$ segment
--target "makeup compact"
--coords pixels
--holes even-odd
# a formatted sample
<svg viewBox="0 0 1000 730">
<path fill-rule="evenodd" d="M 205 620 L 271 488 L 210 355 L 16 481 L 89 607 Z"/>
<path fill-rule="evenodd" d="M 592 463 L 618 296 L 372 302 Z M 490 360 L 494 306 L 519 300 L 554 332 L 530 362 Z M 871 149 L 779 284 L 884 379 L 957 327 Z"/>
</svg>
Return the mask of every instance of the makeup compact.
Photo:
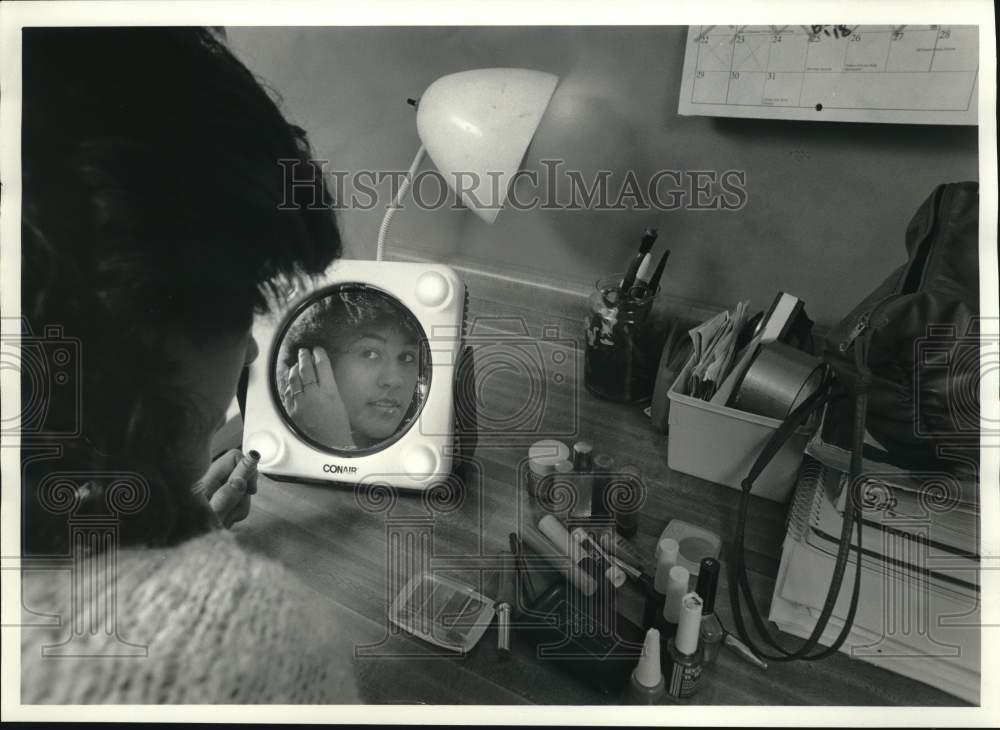
<svg viewBox="0 0 1000 730">
<path fill-rule="evenodd" d="M 434 645 L 463 654 L 473 648 L 483 635 L 495 614 L 494 601 L 482 595 L 466 584 L 435 574 L 425 572 L 412 577 L 389 607 L 389 619 L 400 628 Z"/>
</svg>

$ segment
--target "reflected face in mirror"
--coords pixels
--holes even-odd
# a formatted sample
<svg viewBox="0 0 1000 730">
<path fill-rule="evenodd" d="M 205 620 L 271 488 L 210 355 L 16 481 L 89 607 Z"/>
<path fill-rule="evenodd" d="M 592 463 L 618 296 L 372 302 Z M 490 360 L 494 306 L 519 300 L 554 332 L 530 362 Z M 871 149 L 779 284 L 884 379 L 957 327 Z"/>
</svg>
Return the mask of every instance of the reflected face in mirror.
<svg viewBox="0 0 1000 730">
<path fill-rule="evenodd" d="M 303 434 L 326 448 L 343 451 L 374 449 L 405 431 L 418 416 L 430 380 L 422 328 L 411 313 L 388 294 L 360 285 L 346 285 L 310 304 L 298 313 L 284 331 L 274 374 L 274 383 L 287 417 Z"/>
<path fill-rule="evenodd" d="M 334 361 L 333 370 L 347 413 L 357 448 L 367 448 L 392 436 L 397 430 L 413 399 L 418 379 L 419 346 L 415 338 L 408 333 L 388 327 L 366 331 L 348 345 Z"/>
</svg>

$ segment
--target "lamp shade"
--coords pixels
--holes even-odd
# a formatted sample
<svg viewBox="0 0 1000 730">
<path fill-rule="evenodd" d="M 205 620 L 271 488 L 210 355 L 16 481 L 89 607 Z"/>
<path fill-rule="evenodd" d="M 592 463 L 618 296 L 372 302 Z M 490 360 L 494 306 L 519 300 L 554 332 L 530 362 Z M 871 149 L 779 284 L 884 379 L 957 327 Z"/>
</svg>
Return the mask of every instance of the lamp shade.
<svg viewBox="0 0 1000 730">
<path fill-rule="evenodd" d="M 558 82 L 558 77 L 550 73 L 517 68 L 492 68 L 465 71 L 441 77 L 429 86 L 419 101 L 416 120 L 419 137 L 428 154 L 451 188 L 466 206 L 489 224 L 495 220 Z"/>
</svg>

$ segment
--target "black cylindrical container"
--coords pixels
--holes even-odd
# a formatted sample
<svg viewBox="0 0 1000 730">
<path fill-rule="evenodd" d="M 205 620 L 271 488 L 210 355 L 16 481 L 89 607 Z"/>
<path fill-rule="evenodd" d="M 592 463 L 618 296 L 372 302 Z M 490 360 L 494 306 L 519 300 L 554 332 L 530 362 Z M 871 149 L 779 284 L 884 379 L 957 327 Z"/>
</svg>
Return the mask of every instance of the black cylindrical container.
<svg viewBox="0 0 1000 730">
<path fill-rule="evenodd" d="M 617 531 L 626 538 L 631 538 L 637 533 L 639 521 L 639 514 L 644 498 L 641 471 L 635 465 L 626 465 L 621 467 L 609 488 L 613 492 L 610 496 Z"/>
<path fill-rule="evenodd" d="M 591 501 L 591 517 L 598 518 L 613 519 L 606 492 L 612 475 L 615 469 L 615 459 L 607 453 L 598 453 L 592 457 L 593 471 Z"/>
</svg>

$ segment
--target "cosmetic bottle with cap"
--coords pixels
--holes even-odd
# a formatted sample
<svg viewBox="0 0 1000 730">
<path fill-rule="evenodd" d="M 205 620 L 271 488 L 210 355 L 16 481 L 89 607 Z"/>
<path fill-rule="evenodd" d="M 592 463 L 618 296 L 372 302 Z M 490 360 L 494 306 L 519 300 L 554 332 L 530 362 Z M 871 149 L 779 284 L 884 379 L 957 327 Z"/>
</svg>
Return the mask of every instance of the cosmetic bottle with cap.
<svg viewBox="0 0 1000 730">
<path fill-rule="evenodd" d="M 591 516 L 595 518 L 613 519 L 611 509 L 608 503 L 606 493 L 612 475 L 615 469 L 615 460 L 611 455 L 604 453 L 597 453 L 592 456 L 592 466 L 593 470 L 591 500 Z"/>
<path fill-rule="evenodd" d="M 663 612 L 664 621 L 662 632 L 672 636 L 678 630 L 680 617 L 682 610 L 682 602 L 689 589 L 690 572 L 682 566 L 676 565 L 669 569 Z"/>
<path fill-rule="evenodd" d="M 573 446 L 572 451 L 573 475 L 573 483 L 576 490 L 574 507 L 571 511 L 571 517 L 584 518 L 591 516 L 593 488 L 593 445 L 586 441 L 578 441 Z"/>
<path fill-rule="evenodd" d="M 665 538 L 658 544 L 656 554 L 656 566 L 652 588 L 647 592 L 644 613 L 644 626 L 648 628 L 654 627 L 663 631 L 665 620 L 663 614 L 670 571 L 677 563 L 679 548 L 677 541 L 671 538 Z"/>
<path fill-rule="evenodd" d="M 643 652 L 636 667 L 633 671 L 623 699 L 625 704 L 638 705 L 655 705 L 661 701 L 665 693 L 665 684 L 660 662 L 660 639 L 659 632 L 654 628 L 647 631 L 645 638 Z"/>
<path fill-rule="evenodd" d="M 701 676 L 703 658 L 699 638 L 701 618 L 702 600 L 694 593 L 687 593 L 681 601 L 680 619 L 676 636 L 667 642 L 667 655 L 671 666 L 667 675 L 666 690 L 669 695 L 676 698 L 689 698 L 697 691 Z"/>
<path fill-rule="evenodd" d="M 574 469 L 578 474 L 590 473 L 593 469 L 593 445 L 586 441 L 578 441 L 573 445 L 572 454 L 572 458 Z"/>
<path fill-rule="evenodd" d="M 536 497 L 540 482 L 547 476 L 554 472 L 555 465 L 568 459 L 570 455 L 569 448 L 563 443 L 554 439 L 543 439 L 532 444 L 528 451 L 528 456 L 526 472 L 526 483 L 530 496 Z"/>
<path fill-rule="evenodd" d="M 661 556 L 666 552 L 672 556 L 670 560 L 671 566 L 678 564 L 679 554 L 679 542 L 674 537 L 661 537 L 656 546 L 654 554 L 654 561 L 659 564 Z"/>
<path fill-rule="evenodd" d="M 703 559 L 700 563 L 699 573 L 695 591 L 703 601 L 702 616 L 700 630 L 700 638 L 703 648 L 705 665 L 715 661 L 726 633 L 714 611 L 720 565 L 719 561 L 711 557 Z"/>
<path fill-rule="evenodd" d="M 577 487 L 573 482 L 574 477 L 572 463 L 569 459 L 564 459 L 555 463 L 550 467 L 549 472 L 540 478 L 535 487 L 535 504 L 543 510 L 552 513 L 563 513 L 574 504 Z"/>
<path fill-rule="evenodd" d="M 553 466 L 552 473 L 546 476 L 538 485 L 537 495 L 539 506 L 548 511 L 557 512 L 563 512 L 568 507 L 576 503 L 578 486 L 574 481 L 573 466 L 572 460 L 565 459 L 558 462 Z"/>
<path fill-rule="evenodd" d="M 638 532 L 640 506 L 643 495 L 642 486 L 642 475 L 640 470 L 636 465 L 628 464 L 619 468 L 619 477 L 616 481 L 618 492 L 615 496 L 613 510 L 616 528 L 621 535 L 627 538 L 633 537 Z"/>
</svg>

